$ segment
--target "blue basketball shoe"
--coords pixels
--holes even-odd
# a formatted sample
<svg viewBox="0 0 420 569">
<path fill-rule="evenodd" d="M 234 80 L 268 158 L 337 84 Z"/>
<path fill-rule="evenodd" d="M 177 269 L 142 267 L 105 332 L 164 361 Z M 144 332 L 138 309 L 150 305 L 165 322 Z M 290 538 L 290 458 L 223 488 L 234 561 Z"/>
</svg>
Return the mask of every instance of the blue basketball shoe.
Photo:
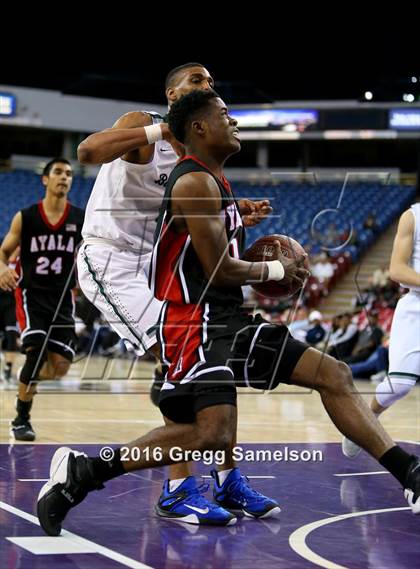
<svg viewBox="0 0 420 569">
<path fill-rule="evenodd" d="M 213 493 L 215 502 L 220 506 L 228 510 L 241 510 L 246 516 L 258 518 L 268 518 L 277 515 L 281 510 L 278 503 L 274 500 L 263 495 L 250 487 L 248 477 L 242 476 L 238 468 L 233 468 L 222 485 L 220 485 L 218 473 L 215 469 L 210 472 L 214 480 L 214 488 Z"/>
<path fill-rule="evenodd" d="M 193 524 L 206 525 L 229 526 L 234 525 L 238 519 L 234 515 L 226 510 L 222 507 L 206 499 L 203 495 L 209 488 L 209 484 L 204 484 L 197 486 L 194 476 L 189 476 L 185 480 L 175 491 L 169 492 L 169 480 L 165 480 L 163 487 L 162 493 L 155 508 L 157 515 L 164 518 Z"/>
</svg>

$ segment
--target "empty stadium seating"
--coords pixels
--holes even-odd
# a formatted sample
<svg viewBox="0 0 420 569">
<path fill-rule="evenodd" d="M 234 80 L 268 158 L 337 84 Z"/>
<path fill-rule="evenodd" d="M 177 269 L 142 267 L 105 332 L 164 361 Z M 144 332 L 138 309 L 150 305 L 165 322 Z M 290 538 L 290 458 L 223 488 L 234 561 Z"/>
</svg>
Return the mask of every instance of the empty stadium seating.
<svg viewBox="0 0 420 569">
<path fill-rule="evenodd" d="M 313 254 L 319 253 L 325 248 L 333 257 L 347 253 L 351 255 L 352 261 L 357 260 L 362 252 L 375 240 L 376 236 L 383 232 L 398 215 L 414 201 L 415 188 L 411 186 L 369 184 L 365 183 L 347 185 L 343 190 L 342 184 L 328 183 L 316 185 L 286 183 L 278 186 L 251 186 L 243 184 L 234 185 L 234 193 L 239 197 L 258 199 L 270 198 L 274 209 L 274 215 L 248 232 L 248 236 L 253 241 L 263 235 L 273 233 L 287 234 L 297 240 Z M 377 226 L 375 231 L 362 227 L 369 214 L 374 214 Z M 335 242 L 329 242 L 327 232 L 333 223 L 338 236 Z M 346 236 L 352 227 L 354 239 L 346 244 Z"/>
<path fill-rule="evenodd" d="M 236 183 L 232 184 L 235 195 L 239 198 L 260 199 L 270 198 L 274 211 L 273 216 L 248 231 L 248 244 L 265 234 L 279 233 L 286 234 L 296 239 L 312 254 L 316 254 L 326 249 L 335 266 L 335 272 L 331 284 L 343 273 L 393 220 L 414 201 L 415 191 L 413 186 L 386 185 L 367 183 L 349 184 L 345 187 L 337 183 L 305 184 L 288 182 L 278 185 L 251 185 L 247 183 Z M 23 170 L 16 170 L 12 172 L 0 173 L 0 235 L 4 235 L 15 212 L 42 198 L 45 193 L 38 174 Z M 85 207 L 95 179 L 75 176 L 70 196 L 71 202 L 80 207 Z M 322 293 L 315 278 L 308 285 L 308 289 L 316 300 Z M 364 223 L 369 214 L 373 214 L 376 222 L 375 230 L 365 228 Z"/>
</svg>

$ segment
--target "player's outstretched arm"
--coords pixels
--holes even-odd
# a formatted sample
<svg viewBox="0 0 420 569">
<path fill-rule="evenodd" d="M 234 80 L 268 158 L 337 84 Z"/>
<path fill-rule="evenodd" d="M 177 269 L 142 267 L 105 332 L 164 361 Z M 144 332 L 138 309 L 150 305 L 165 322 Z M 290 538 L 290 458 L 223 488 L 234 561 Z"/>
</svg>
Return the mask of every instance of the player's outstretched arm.
<svg viewBox="0 0 420 569">
<path fill-rule="evenodd" d="M 391 279 L 409 287 L 414 286 L 420 286 L 420 274 L 413 269 L 409 264 L 413 249 L 413 240 L 415 225 L 414 215 L 410 210 L 406 210 L 402 215 L 400 219 L 396 236 L 394 241 L 390 264 L 390 275 Z"/>
<path fill-rule="evenodd" d="M 22 228 L 22 215 L 20 211 L 15 214 L 10 227 L 10 228 L 3 241 L 0 248 L 0 288 L 7 291 L 15 290 L 17 281 L 19 277 L 14 269 L 8 268 L 8 262 L 13 253 L 20 244 Z"/>
<path fill-rule="evenodd" d="M 152 125 L 152 117 L 147 113 L 135 111 L 127 113 L 118 119 L 113 127 L 93 134 L 80 143 L 77 152 L 79 161 L 83 164 L 101 164 L 110 162 L 118 158 L 122 158 L 130 162 L 139 163 L 147 163 L 153 158 L 154 142 L 164 139 L 170 142 L 173 138 L 166 123 Z"/>
<path fill-rule="evenodd" d="M 197 172 L 184 175 L 176 183 L 172 191 L 172 213 L 178 220 L 178 227 L 183 223 L 191 236 L 192 242 L 207 277 L 213 286 L 238 286 L 277 278 L 279 281 L 284 271 L 278 261 L 250 263 L 234 257 L 235 245 L 233 241 L 229 244 L 225 228 L 225 220 L 221 213 L 221 198 L 219 189 L 213 177 L 203 172 Z"/>
</svg>

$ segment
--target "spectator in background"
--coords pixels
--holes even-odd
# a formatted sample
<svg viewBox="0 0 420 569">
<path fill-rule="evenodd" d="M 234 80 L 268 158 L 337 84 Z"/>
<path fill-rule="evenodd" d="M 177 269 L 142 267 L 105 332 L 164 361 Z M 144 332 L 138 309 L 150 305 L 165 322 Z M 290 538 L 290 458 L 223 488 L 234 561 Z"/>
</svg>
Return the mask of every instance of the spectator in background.
<svg viewBox="0 0 420 569">
<path fill-rule="evenodd" d="M 338 231 L 335 223 L 330 223 L 327 228 L 326 232 L 325 233 L 325 239 L 323 240 L 323 244 L 327 247 L 333 248 L 337 247 L 341 244 L 340 241 L 340 235 L 339 231 Z"/>
<path fill-rule="evenodd" d="M 317 262 L 311 269 L 311 274 L 327 287 L 328 287 L 329 282 L 334 273 L 334 269 L 333 265 L 330 261 L 326 253 L 322 253 L 319 257 Z"/>
<path fill-rule="evenodd" d="M 383 307 L 386 307 L 395 309 L 398 301 L 402 295 L 405 291 L 405 289 L 395 282 L 390 279 L 389 278 L 387 284 L 381 289 L 380 294 L 378 300 L 378 304 Z"/>
<path fill-rule="evenodd" d="M 290 309 L 283 314 L 282 322 L 287 325 L 292 336 L 296 339 L 301 341 L 305 341 L 306 334 L 310 327 L 308 316 L 308 312 L 309 312 L 307 307 L 301 306 L 296 312 L 292 309 Z"/>
<path fill-rule="evenodd" d="M 363 307 L 370 311 L 374 304 L 377 300 L 377 295 L 372 287 L 370 287 L 363 290 L 355 296 L 352 300 L 352 306 L 354 310 L 359 309 Z"/>
<path fill-rule="evenodd" d="M 356 246 L 357 247 L 359 245 L 358 234 L 355 228 L 350 227 L 341 233 L 340 238 L 340 242 L 343 246 L 346 245 Z"/>
<path fill-rule="evenodd" d="M 375 270 L 370 280 L 371 285 L 376 288 L 381 288 L 385 287 L 388 283 L 389 279 L 389 271 L 388 266 L 385 264 Z"/>
<path fill-rule="evenodd" d="M 326 336 L 323 341 L 319 342 L 316 346 L 320 351 L 326 352 L 328 349 L 330 344 L 330 340 L 336 336 L 341 334 L 340 321 L 341 315 L 334 315 L 331 320 L 330 326 L 327 325 Z"/>
<path fill-rule="evenodd" d="M 311 328 L 307 331 L 305 339 L 306 343 L 314 346 L 320 342 L 322 342 L 326 334 L 326 330 L 322 325 L 322 315 L 319 311 L 315 310 L 309 314 L 308 322 L 309 321 Z"/>
<path fill-rule="evenodd" d="M 374 351 L 380 346 L 383 336 L 383 330 L 378 325 L 378 312 L 371 312 L 369 315 L 369 320 L 366 326 L 358 335 L 357 341 L 352 351 L 350 356 L 342 358 L 346 363 L 351 364 L 367 360 Z"/>
<path fill-rule="evenodd" d="M 352 322 L 352 315 L 347 312 L 338 316 L 339 320 L 339 328 L 330 337 L 330 347 L 327 353 L 340 360 L 350 356 L 358 338 L 358 330 L 357 325 Z"/>
<path fill-rule="evenodd" d="M 388 368 L 389 340 L 389 336 L 384 336 L 382 342 L 368 358 L 364 361 L 348 364 L 351 370 L 354 378 L 366 378 L 370 376 L 372 381 L 381 381 L 386 376 L 386 372 Z"/>
<path fill-rule="evenodd" d="M 332 336 L 336 334 L 339 334 L 340 330 L 340 326 L 341 314 L 333 316 L 331 323 L 331 328 L 330 333 Z"/>
<path fill-rule="evenodd" d="M 378 230 L 379 229 L 376 221 L 376 217 L 372 211 L 365 220 L 363 224 L 363 228 L 366 229 L 370 230 L 375 234 Z"/>
</svg>

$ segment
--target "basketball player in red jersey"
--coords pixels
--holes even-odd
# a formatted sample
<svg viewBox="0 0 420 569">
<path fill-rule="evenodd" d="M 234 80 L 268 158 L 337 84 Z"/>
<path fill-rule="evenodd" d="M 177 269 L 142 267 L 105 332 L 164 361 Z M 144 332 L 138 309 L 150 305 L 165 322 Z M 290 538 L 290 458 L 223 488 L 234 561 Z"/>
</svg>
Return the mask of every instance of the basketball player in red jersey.
<svg viewBox="0 0 420 569">
<path fill-rule="evenodd" d="M 35 432 L 30 422 L 30 413 L 38 380 L 60 378 L 66 374 L 74 357 L 76 340 L 72 289 L 75 285 L 75 251 L 81 239 L 84 211 L 68 202 L 67 196 L 71 188 L 73 174 L 70 163 L 65 158 L 54 158 L 44 168 L 41 180 L 46 190 L 44 199 L 16 213 L 0 249 L 0 288 L 15 291 L 17 313 L 23 348 L 26 358 L 19 375 L 18 395 L 16 404 L 17 416 L 13 421 L 11 431 L 16 440 L 31 441 L 35 439 Z M 20 276 L 7 265 L 10 256 L 20 244 Z"/>
</svg>

